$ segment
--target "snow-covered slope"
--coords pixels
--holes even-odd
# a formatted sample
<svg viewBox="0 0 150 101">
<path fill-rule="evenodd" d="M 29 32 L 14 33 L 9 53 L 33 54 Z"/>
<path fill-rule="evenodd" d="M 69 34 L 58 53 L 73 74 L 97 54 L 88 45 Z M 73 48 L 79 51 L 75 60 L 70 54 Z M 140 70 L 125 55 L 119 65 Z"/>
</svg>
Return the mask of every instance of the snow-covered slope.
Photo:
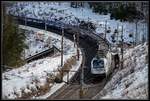
<svg viewBox="0 0 150 101">
<path fill-rule="evenodd" d="M 59 57 L 51 58 L 42 59 L 37 61 L 32 62 L 21 67 L 17 69 L 14 69 L 10 71 L 6 72 L 2 74 L 3 79 L 2 83 L 2 87 L 3 97 L 10 98 L 15 98 L 17 97 L 14 92 L 15 92 L 19 95 L 17 96 L 20 97 L 22 96 L 22 90 L 24 89 L 26 93 L 28 92 L 32 92 L 31 88 L 37 90 L 37 86 L 41 86 L 45 84 L 47 82 L 46 79 L 48 76 L 48 74 L 52 73 L 52 71 L 57 69 L 60 63 L 60 55 Z M 65 60 L 69 58 L 69 56 L 64 57 L 66 58 Z M 37 79 L 38 83 L 35 82 Z"/>
<path fill-rule="evenodd" d="M 95 32 L 99 35 L 103 35 L 101 34 L 105 32 L 105 22 L 107 19 L 107 29 L 111 29 L 110 33 L 107 33 L 106 37 L 109 42 L 112 43 L 112 39 L 111 37 L 114 33 L 115 29 L 117 29 L 117 26 L 120 31 L 121 31 L 121 26 L 123 25 L 123 33 L 124 42 L 131 43 L 134 41 L 135 41 L 136 29 L 136 25 L 135 23 L 123 22 L 123 23 L 118 20 L 110 20 L 110 14 L 106 15 L 101 15 L 97 13 L 92 12 L 92 8 L 91 10 L 88 6 L 86 6 L 83 8 L 74 8 L 70 7 L 70 2 L 30 2 L 17 2 L 14 6 L 9 8 L 7 12 L 8 12 L 11 14 L 18 16 L 24 16 L 32 18 L 40 19 L 44 20 L 44 19 L 57 22 L 62 22 L 68 24 L 74 25 L 78 25 L 81 21 L 89 21 L 96 25 L 96 29 Z M 139 42 L 141 42 L 143 37 L 146 39 L 147 38 L 148 30 L 146 23 L 143 23 L 143 21 L 139 21 L 137 25 L 138 41 Z M 129 37 L 129 36 L 131 33 L 133 37 Z M 120 38 L 119 39 L 120 41 Z"/>
<path fill-rule="evenodd" d="M 45 98 L 49 96 L 49 95 L 53 93 L 65 84 L 63 83 L 59 84 L 61 85 L 56 84 L 52 81 L 51 80 L 54 76 L 58 75 L 58 72 L 54 72 L 52 71 L 57 71 L 58 67 L 59 69 L 61 68 L 60 63 L 61 65 L 61 57 L 59 53 L 58 53 L 56 54 L 55 54 L 51 57 L 47 56 L 47 57 L 42 59 L 36 60 L 32 62 L 26 64 L 16 69 L 13 69 L 9 71 L 2 73 L 2 98 L 12 99 L 19 98 L 23 96 L 26 96 L 27 98 L 31 97 L 31 94 L 33 94 L 34 98 L 40 95 L 39 93 L 34 93 L 40 91 L 41 91 L 41 89 L 45 90 L 46 89 L 48 90 L 46 94 L 46 95 L 40 97 Z M 74 56 L 76 56 L 76 47 L 74 47 L 74 43 L 68 39 L 64 38 L 64 47 L 63 64 L 68 63 L 69 65 L 68 60 L 70 59 Z M 47 37 L 51 37 L 51 44 L 56 46 L 59 50 L 61 47 L 61 36 L 60 36 L 55 33 L 49 32 L 47 30 L 46 35 Z M 40 44 L 41 43 L 38 44 L 29 46 L 29 49 L 26 50 L 26 54 L 32 54 L 36 51 L 41 51 L 45 49 L 47 48 L 43 48 L 42 50 L 38 47 L 36 46 L 39 46 L 44 47 L 42 46 L 46 43 Z M 81 58 L 80 57 L 79 61 L 75 61 L 75 64 L 71 64 L 70 69 L 75 70 L 77 71 L 82 63 L 82 56 L 80 56 Z M 24 26 L 20 25 L 20 28 L 24 29 L 29 30 L 30 33 L 31 29 L 33 32 L 44 31 L 36 28 Z M 31 44 L 35 43 L 35 40 L 34 33 L 30 34 L 28 33 L 30 37 L 26 37 L 32 42 Z M 74 71 L 72 74 L 71 72 L 69 78 L 71 78 L 75 73 Z M 66 76 L 65 76 L 64 77 L 65 82 L 67 78 Z M 81 54 L 81 50 L 79 49 L 80 54 Z"/>
<path fill-rule="evenodd" d="M 110 80 L 110 81 L 107 82 L 103 90 L 92 99 L 147 99 L 148 97 L 148 59 L 148 46 L 146 42 L 144 45 L 140 45 L 132 49 L 126 50 L 124 57 L 124 68 L 120 70 L 118 70 Z"/>
<path fill-rule="evenodd" d="M 43 51 L 51 47 L 53 46 L 51 45 L 53 45 L 59 49 L 61 50 L 61 36 L 51 32 L 43 30 L 37 28 L 31 27 L 20 25 L 19 27 L 22 29 L 26 30 L 26 35 L 27 37 L 26 42 L 28 46 L 28 49 L 25 49 L 25 58 L 29 57 L 30 55 L 33 56 L 33 55 Z M 64 54 L 75 54 L 76 51 L 75 50 L 74 43 L 70 41 L 71 40 L 65 38 L 64 41 Z M 43 41 L 36 40 L 36 38 L 37 40 L 36 35 L 38 32 L 45 34 L 44 35 Z"/>
</svg>

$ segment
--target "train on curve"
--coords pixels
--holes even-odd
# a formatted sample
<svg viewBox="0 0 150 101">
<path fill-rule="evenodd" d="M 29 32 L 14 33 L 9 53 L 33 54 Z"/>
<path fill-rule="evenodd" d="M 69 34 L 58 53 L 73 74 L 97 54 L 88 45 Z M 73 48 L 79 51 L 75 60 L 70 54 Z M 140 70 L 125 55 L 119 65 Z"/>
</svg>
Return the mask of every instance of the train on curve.
<svg viewBox="0 0 150 101">
<path fill-rule="evenodd" d="M 105 73 L 105 68 L 107 63 L 107 59 L 103 57 L 96 56 L 92 59 L 91 64 L 91 74 L 105 74 L 106 72 Z"/>
</svg>

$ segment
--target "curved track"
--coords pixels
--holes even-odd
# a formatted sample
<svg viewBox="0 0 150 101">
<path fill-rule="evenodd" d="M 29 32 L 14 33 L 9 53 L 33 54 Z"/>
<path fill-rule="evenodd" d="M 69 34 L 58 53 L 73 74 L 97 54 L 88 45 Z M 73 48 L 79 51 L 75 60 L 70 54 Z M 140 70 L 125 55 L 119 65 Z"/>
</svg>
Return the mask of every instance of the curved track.
<svg viewBox="0 0 150 101">
<path fill-rule="evenodd" d="M 83 29 L 79 28 L 78 28 L 74 26 L 75 27 L 70 27 L 68 31 L 68 28 L 64 28 L 64 32 L 65 32 L 64 36 L 71 40 L 73 40 L 73 33 L 77 33 L 75 32 L 78 31 L 80 33 L 79 42 L 79 47 L 83 49 L 85 54 L 85 58 L 84 73 L 84 83 L 89 84 L 103 83 L 105 83 L 101 81 L 104 81 L 105 77 L 103 76 L 96 75 L 98 76 L 96 76 L 91 74 L 90 71 L 91 62 L 92 58 L 96 55 L 98 47 L 98 41 L 103 42 L 101 43 L 106 44 L 107 47 L 106 47 L 108 51 L 109 46 L 108 42 L 100 37 L 96 35 L 90 31 L 87 31 Z M 35 27 L 40 29 L 44 29 L 45 28 L 45 24 L 43 23 L 39 23 L 31 21 L 27 21 L 27 26 Z M 58 34 L 61 35 L 61 28 L 57 26 L 51 25 L 47 25 L 47 30 Z M 79 84 L 80 80 L 80 71 L 76 73 L 70 82 L 73 84 Z M 25 23 L 24 24 L 24 19 L 20 19 L 18 20 L 19 24 L 20 24 L 24 25 Z M 68 92 L 69 86 L 63 90 L 67 92 Z M 57 97 L 51 97 L 54 98 L 58 99 L 60 95 L 61 96 L 60 92 Z M 86 34 L 83 37 L 81 34 L 82 33 Z M 65 97 L 67 96 L 63 95 L 65 99 Z M 71 87 L 74 85 L 70 85 Z M 75 29 L 76 31 L 72 30 Z M 71 92 L 74 90 L 69 91 Z M 49 99 L 51 99 L 51 98 L 50 96 Z M 78 90 L 80 89 L 78 88 L 77 88 Z M 101 86 L 100 88 L 102 88 Z M 74 29 L 71 29 L 72 28 Z"/>
</svg>

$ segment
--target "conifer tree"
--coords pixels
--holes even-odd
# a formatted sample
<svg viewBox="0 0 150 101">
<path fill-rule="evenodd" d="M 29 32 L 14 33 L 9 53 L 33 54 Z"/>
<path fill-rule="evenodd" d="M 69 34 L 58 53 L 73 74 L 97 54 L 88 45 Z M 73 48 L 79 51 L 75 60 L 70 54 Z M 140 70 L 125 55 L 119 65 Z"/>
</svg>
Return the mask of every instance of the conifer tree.
<svg viewBox="0 0 150 101">
<path fill-rule="evenodd" d="M 5 5 L 4 3 L 3 8 L 3 31 L 2 35 L 3 39 L 2 41 L 3 45 L 2 50 L 3 63 L 1 64 L 13 67 L 16 67 L 22 64 L 23 62 L 22 58 L 21 60 L 23 50 L 27 47 L 25 43 L 25 35 L 23 32 L 22 34 L 20 30 L 19 30 L 17 22 L 16 23 L 12 16 L 6 14 Z"/>
</svg>

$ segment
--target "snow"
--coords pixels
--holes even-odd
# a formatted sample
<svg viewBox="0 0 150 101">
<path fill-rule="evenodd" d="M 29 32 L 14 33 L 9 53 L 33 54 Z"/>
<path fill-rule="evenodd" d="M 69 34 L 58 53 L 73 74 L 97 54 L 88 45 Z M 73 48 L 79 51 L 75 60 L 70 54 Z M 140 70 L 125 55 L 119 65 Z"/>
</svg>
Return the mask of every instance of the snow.
<svg viewBox="0 0 150 101">
<path fill-rule="evenodd" d="M 31 85 L 33 80 L 31 79 L 38 79 L 40 81 L 47 76 L 46 73 L 47 72 L 50 72 L 54 70 L 58 67 L 58 64 L 60 64 L 60 61 L 57 60 L 60 60 L 60 57 L 55 57 L 57 58 L 51 58 L 43 59 L 33 62 L 30 63 L 17 69 L 14 69 L 8 72 L 3 73 L 3 80 L 2 84 L 3 92 L 4 95 L 10 97 L 8 98 L 13 98 L 16 96 L 9 96 L 9 94 L 11 94 L 15 91 L 20 94 L 21 97 L 21 88 L 26 88 L 28 84 L 30 89 L 30 86 L 32 89 L 32 87 L 36 88 L 36 84 L 32 85 Z M 45 83 L 45 81 L 43 82 L 43 81 L 39 83 Z M 4 79 L 5 76 L 8 80 Z M 46 72 L 44 72 L 45 70 Z"/>
<path fill-rule="evenodd" d="M 123 36 L 124 42 L 129 43 L 135 41 L 135 32 L 136 27 L 135 23 L 123 22 L 118 21 L 120 20 L 110 20 L 110 14 L 106 15 L 100 15 L 96 13 L 92 12 L 92 11 L 89 7 L 79 8 L 70 8 L 70 2 L 61 2 L 60 4 L 57 2 L 17 2 L 11 7 L 7 9 L 7 12 L 13 15 L 20 16 L 24 16 L 39 19 L 46 19 L 57 22 L 55 19 L 61 22 L 68 24 L 74 25 L 78 25 L 79 23 L 77 19 L 87 21 L 91 21 L 96 27 L 96 31 L 95 29 L 96 34 L 100 35 L 105 32 L 105 22 L 107 19 L 107 30 L 110 27 L 111 32 L 106 34 L 107 40 L 112 44 L 113 44 L 111 36 L 113 35 L 114 31 L 118 25 L 119 33 L 120 37 L 122 25 L 123 25 Z M 148 80 L 147 73 L 147 65 L 145 62 L 145 55 L 148 52 L 146 44 L 142 45 L 144 46 L 140 45 L 133 49 L 127 50 L 124 58 L 124 62 L 125 68 L 117 72 L 110 82 L 106 85 L 104 89 L 109 92 L 102 98 L 139 98 L 146 98 L 145 94 L 139 94 L 144 92 L 143 89 L 146 89 Z M 12 93 L 15 91 L 21 96 L 21 88 L 25 88 L 25 92 L 30 92 L 30 89 L 26 89 L 27 85 L 29 85 L 29 88 L 35 88 L 36 83 L 31 84 L 32 79 L 38 79 L 43 85 L 45 82 L 45 77 L 46 73 L 43 71 L 49 72 L 59 67 L 60 63 L 61 62 L 57 60 L 61 57 L 58 56 L 54 58 L 46 57 L 48 58 L 38 60 L 25 65 L 17 69 L 3 73 L 3 84 L 2 82 L 3 88 L 3 97 L 7 96 L 9 98 L 16 98 L 15 94 Z M 25 50 L 25 58 L 26 58 L 37 53 L 36 52 L 40 52 L 47 49 L 49 47 L 44 47 L 47 43 L 46 41 L 47 37 L 51 37 L 51 43 L 60 49 L 61 36 L 57 35 L 54 33 L 42 30 L 44 32 L 45 37 L 43 42 L 35 40 L 36 34 L 29 34 L 27 42 L 30 48 Z M 65 38 L 64 41 L 64 61 L 75 54 L 75 49 L 73 43 L 69 40 Z M 143 35 L 147 41 L 148 32 L 148 28 L 144 21 L 139 21 L 137 30 L 138 34 L 138 42 L 139 44 L 142 40 Z M 46 98 L 56 91 L 58 89 L 64 85 L 64 83 L 60 84 L 55 84 L 47 94 L 42 96 L 38 98 Z M 32 30 L 36 33 L 41 30 L 34 28 L 25 26 L 21 26 L 21 28 Z M 77 62 L 77 67 L 75 66 L 72 68 L 78 69 L 79 65 L 81 61 Z M 126 89 L 125 84 L 132 82 Z M 131 39 L 128 34 L 132 34 L 133 36 Z M 130 73 L 132 69 L 135 72 Z M 8 77 L 8 80 L 4 78 L 4 77 Z M 61 16 L 64 19 L 60 20 Z M 118 40 L 122 40 L 119 37 Z M 134 88 L 139 87 L 139 89 Z M 51 68 L 48 66 L 52 66 Z M 141 87 L 138 86 L 142 85 Z"/>
<path fill-rule="evenodd" d="M 124 68 L 115 73 L 113 77 L 112 77 L 110 81 L 108 81 L 103 90 L 92 99 L 147 99 L 148 97 L 148 63 L 146 59 L 146 57 L 148 54 L 148 47 L 147 43 L 143 43 L 145 44 L 141 44 L 134 48 L 129 49 L 125 51 L 124 58 Z M 102 96 L 99 95 L 103 94 L 102 95 Z"/>
<path fill-rule="evenodd" d="M 148 72 L 147 74 L 148 68 L 148 66 L 147 66 L 141 71 L 139 71 L 131 75 L 129 75 L 121 80 L 121 84 L 117 85 L 116 84 L 117 88 L 112 91 L 110 92 L 112 93 L 108 93 L 108 95 L 104 96 L 104 98 L 112 98 L 110 97 L 106 97 L 106 96 L 110 95 L 114 98 L 123 98 L 127 99 L 130 98 L 134 99 L 134 97 L 142 99 L 136 94 L 139 94 L 137 93 L 141 91 L 136 91 L 136 90 L 140 85 L 145 86 L 144 84 L 146 84 L 148 82 L 147 79 L 146 80 L 144 79 L 149 77 L 148 76 Z M 129 84 L 130 82 L 131 84 L 127 89 L 125 85 Z M 122 95 L 128 91 L 129 93 L 127 95 L 123 96 Z M 145 90 L 145 87 L 144 88 Z"/>
<path fill-rule="evenodd" d="M 111 20 L 110 18 L 110 14 L 106 15 L 101 15 L 97 13 L 92 12 L 92 8 L 91 10 L 88 6 L 86 6 L 83 8 L 74 8 L 70 7 L 70 2 L 60 2 L 62 3 L 54 2 L 44 2 L 46 3 L 40 2 L 17 2 L 13 7 L 6 9 L 8 10 L 7 12 L 11 11 L 10 12 L 10 14 L 22 16 L 25 16 L 33 18 L 43 19 L 47 19 L 51 21 L 55 21 L 56 18 L 59 22 L 61 22 L 73 25 L 78 25 L 79 23 L 77 19 L 80 21 L 84 20 L 85 22 L 89 21 L 96 25 L 96 29 L 95 32 L 99 35 L 100 35 L 105 32 L 105 22 L 107 19 L 107 30 L 110 26 L 111 33 L 107 33 L 106 37 L 109 42 L 113 44 L 111 37 L 114 32 L 115 29 L 119 28 L 121 35 L 121 27 L 123 24 L 123 36 L 124 42 L 129 43 L 131 43 L 136 40 L 135 39 L 136 26 L 135 23 L 125 22 L 120 22 L 120 20 Z M 138 43 L 141 43 L 143 35 L 145 38 L 145 40 L 147 40 L 148 28 L 146 27 L 146 23 L 142 20 L 138 22 L 138 26 L 137 30 L 138 36 Z M 129 37 L 129 33 L 133 35 L 133 37 Z M 60 21 L 60 18 L 64 18 L 62 19 Z M 22 9 L 19 8 L 23 7 L 22 8 Z M 25 12 L 26 10 L 26 14 Z M 33 7 L 34 6 L 36 7 Z M 42 14 L 39 14 L 40 13 Z M 120 41 L 120 38 L 119 39 Z"/>
<path fill-rule="evenodd" d="M 61 42 L 61 36 L 58 35 L 54 33 L 39 29 L 31 27 L 20 25 L 20 28 L 31 31 L 31 29 L 34 34 L 30 34 L 27 38 L 28 38 L 27 42 L 29 47 L 29 49 L 26 49 L 25 52 L 25 56 L 26 58 L 29 57 L 30 54 L 31 56 L 45 50 L 49 48 L 49 46 L 52 47 L 52 45 L 53 45 L 59 49 L 61 50 L 61 44 L 60 46 Z M 76 52 L 74 47 L 73 42 L 72 43 L 69 39 L 65 38 L 63 45 L 64 43 L 64 54 L 70 54 L 68 53 L 74 54 Z M 35 40 L 36 32 L 40 32 L 39 31 L 44 33 L 44 37 L 45 37 L 43 42 L 39 41 L 37 41 Z M 47 43 L 46 39 L 49 39 L 47 38 L 51 38 L 50 44 Z M 49 45 L 46 47 L 44 47 L 44 45 Z"/>
<path fill-rule="evenodd" d="M 56 84 L 53 86 L 52 87 L 50 91 L 44 95 L 42 96 L 34 97 L 37 99 L 45 99 L 54 93 L 63 86 L 66 84 L 63 82 L 64 83 Z M 79 61 L 75 64 L 77 65 L 74 65 L 70 71 L 78 71 L 79 68 L 81 64 L 83 56 L 82 58 L 82 55 L 80 59 L 79 57 Z M 75 73 L 76 72 L 69 72 L 69 79 L 71 79 Z M 67 75 L 63 77 L 63 80 L 67 82 Z M 80 53 L 81 55 L 81 50 Z"/>
<path fill-rule="evenodd" d="M 38 88 L 37 87 L 43 86 L 47 83 L 46 79 L 50 76 L 49 75 L 55 76 L 57 73 L 52 71 L 56 71 L 60 66 L 61 62 L 61 58 L 59 53 L 58 55 L 50 57 L 47 57 L 42 59 L 36 60 L 32 62 L 25 64 L 25 65 L 15 69 L 2 73 L 2 96 L 3 98 L 14 99 L 22 96 L 22 92 L 23 90 L 26 92 L 32 92 L 33 89 L 38 92 Z M 76 49 L 73 44 L 73 42 L 68 39 L 64 38 L 64 53 L 63 58 L 64 56 L 63 63 L 64 63 L 73 56 L 77 55 L 76 54 Z M 55 46 L 60 49 L 61 45 L 60 42 L 61 38 L 62 37 L 54 33 L 50 32 L 47 31 L 45 35 L 48 37 L 49 35 L 53 41 L 52 40 L 52 45 L 56 45 Z M 62 87 L 63 83 L 62 84 L 58 84 L 50 83 L 52 86 L 53 87 L 48 89 L 51 94 L 55 91 L 59 89 L 59 87 Z M 44 31 L 36 28 L 19 25 L 21 26 L 18 26 L 22 29 L 24 29 L 35 32 Z M 81 60 L 76 62 L 76 65 L 73 65 L 71 69 L 74 70 L 78 70 L 80 66 L 82 61 L 82 57 L 79 59 Z M 37 45 L 29 47 L 30 51 L 30 53 L 38 50 L 40 49 L 35 46 L 40 45 L 44 45 L 38 43 Z M 27 37 L 33 42 L 35 41 L 35 39 L 34 34 L 30 34 L 34 36 Z M 72 73 L 70 77 L 71 77 L 76 73 Z M 64 77 L 64 80 L 66 80 L 66 77 Z M 27 52 L 28 53 L 29 53 L 28 49 Z M 62 86 L 57 86 L 60 85 Z M 49 94 L 48 92 L 47 94 Z M 81 51 L 80 52 L 81 54 Z"/>
<path fill-rule="evenodd" d="M 25 30 L 25 34 L 27 38 L 26 39 L 26 43 L 28 47 L 28 49 L 25 49 L 25 54 L 24 52 L 25 58 L 27 58 L 31 56 L 29 55 L 33 56 L 33 55 L 45 50 L 46 50 L 50 47 L 52 47 L 52 43 L 51 40 L 48 41 L 50 41 L 50 45 L 47 41 L 49 37 L 49 39 L 52 37 L 48 35 L 43 32 L 43 34 L 44 33 L 42 37 L 42 34 L 40 38 L 39 35 L 36 33 L 39 33 L 38 31 L 34 31 L 30 29 L 26 29 L 29 27 L 25 27 L 27 28 L 21 26 L 23 30 L 24 29 Z M 41 39 L 39 40 L 35 40 L 37 39 Z M 42 40 L 44 41 L 39 41 Z M 41 31 L 40 34 L 41 33 L 42 33 Z M 54 40 L 56 40 L 55 38 Z"/>
<path fill-rule="evenodd" d="M 26 90 L 32 91 L 31 90 L 31 88 L 32 88 L 36 89 L 36 85 L 40 85 L 41 86 L 45 84 L 46 82 L 47 73 L 51 73 L 53 71 L 57 69 L 60 64 L 60 55 L 59 57 L 51 58 L 41 59 L 34 62 L 29 63 L 31 64 L 26 64 L 26 65 L 17 69 L 11 70 L 13 71 L 5 72 L 3 75 L 3 83 L 2 81 L 3 94 L 4 96 L 8 96 L 8 98 L 14 98 L 15 96 L 16 95 L 12 95 L 12 94 L 15 90 L 18 94 L 19 92 L 19 98 L 21 95 L 21 90 L 22 88 L 26 88 Z M 32 86 L 32 82 L 35 78 L 36 79 L 40 82 L 38 84 L 34 83 Z M 64 61 L 65 60 L 69 59 L 70 56 L 69 55 L 65 55 L 64 57 Z M 28 84 L 30 89 L 27 89 Z M 4 79 L 5 76 L 8 80 Z M 9 96 L 10 93 L 12 96 Z M 78 67 L 80 65 L 79 63 Z M 77 68 L 76 66 L 75 68 Z"/>
</svg>

